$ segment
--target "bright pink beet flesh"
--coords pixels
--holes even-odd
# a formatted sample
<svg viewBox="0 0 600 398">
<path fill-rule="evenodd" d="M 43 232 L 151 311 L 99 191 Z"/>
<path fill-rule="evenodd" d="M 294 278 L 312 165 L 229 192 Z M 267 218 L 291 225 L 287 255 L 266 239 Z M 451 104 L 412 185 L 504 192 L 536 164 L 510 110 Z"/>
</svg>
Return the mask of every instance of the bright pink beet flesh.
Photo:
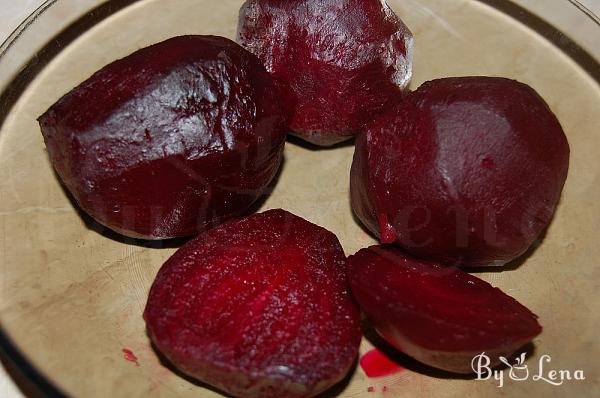
<svg viewBox="0 0 600 398">
<path fill-rule="evenodd" d="M 365 314 L 369 317 L 380 334 L 399 349 L 421 362 L 434 367 L 457 373 L 472 373 L 471 361 L 475 356 L 484 352 L 492 359 L 492 366 L 499 363 L 498 357 L 511 355 L 541 333 L 541 328 L 534 314 L 514 299 L 486 282 L 458 269 L 416 259 L 405 254 L 400 249 L 389 246 L 376 246 L 360 251 L 349 259 L 348 275 L 352 292 Z"/>
<path fill-rule="evenodd" d="M 389 98 L 397 97 L 409 82 L 412 74 L 412 34 L 383 0 L 340 0 L 336 1 L 314 0 L 301 1 L 267 0 L 248 0 L 241 9 L 238 34 L 238 41 L 262 60 L 268 70 L 276 79 L 288 83 L 298 102 L 293 110 L 290 128 L 294 134 L 314 144 L 327 146 L 351 139 L 374 114 L 381 111 Z"/>
<path fill-rule="evenodd" d="M 174 365 L 187 374 L 237 397 L 261 397 L 265 398 L 311 397 L 331 387 L 344 377 L 356 358 L 361 337 L 358 309 L 350 297 L 345 275 L 346 259 L 336 235 L 283 210 L 272 210 L 222 225 L 203 234 L 180 249 L 162 267 L 152 287 L 144 315 L 150 336 L 156 346 Z"/>
<path fill-rule="evenodd" d="M 551 221 L 567 176 L 569 157 L 569 146 L 559 122 L 542 98 L 529 86 L 507 79 L 483 77 L 441 79 L 427 82 L 397 105 L 368 125 L 365 133 L 358 138 L 351 174 L 351 192 L 353 209 L 362 222 L 385 243 L 395 242 L 417 256 L 453 265 L 475 266 L 502 265 L 522 255 L 538 238 Z"/>
<path fill-rule="evenodd" d="M 243 213 L 259 198 L 275 175 L 281 163 L 285 136 L 285 112 L 280 107 L 272 79 L 256 57 L 228 39 L 210 36 L 185 36 L 174 38 L 140 50 L 107 66 L 58 101 L 39 120 L 51 161 L 62 180 L 82 208 L 97 221 L 122 234 L 138 238 L 157 239 L 191 235 L 202 229 Z"/>
</svg>

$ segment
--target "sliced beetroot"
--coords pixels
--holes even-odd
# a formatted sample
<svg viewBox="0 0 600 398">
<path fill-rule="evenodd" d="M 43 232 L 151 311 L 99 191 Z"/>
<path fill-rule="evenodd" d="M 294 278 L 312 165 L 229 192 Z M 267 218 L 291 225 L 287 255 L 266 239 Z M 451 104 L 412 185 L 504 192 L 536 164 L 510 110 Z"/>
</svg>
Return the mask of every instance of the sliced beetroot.
<svg viewBox="0 0 600 398">
<path fill-rule="evenodd" d="M 400 249 L 388 246 L 376 246 L 360 251 L 349 259 L 348 274 L 352 292 L 362 309 L 383 337 L 411 357 L 430 366 L 457 373 L 473 373 L 472 361 L 475 356 L 484 352 L 492 359 L 491 367 L 499 364 L 499 356 L 509 356 L 540 334 L 542 329 L 533 313 L 514 299 L 486 282 L 459 269 L 446 267 L 414 258 L 402 253 Z"/>
<path fill-rule="evenodd" d="M 291 129 L 294 134 L 314 144 L 327 146 L 351 139 L 374 114 L 381 111 L 389 98 L 397 97 L 409 82 L 412 74 L 412 55 L 413 39 L 409 30 L 390 8 L 384 0 L 340 0 L 336 1 L 314 0 L 299 1 L 267 0 L 247 0 L 240 12 L 238 41 L 262 60 L 269 71 L 277 78 L 289 84 L 298 101 L 292 113 Z"/>
<path fill-rule="evenodd" d="M 351 175 L 351 193 L 353 209 L 362 222 L 385 243 L 396 242 L 417 256 L 450 264 L 470 266 L 502 265 L 525 253 L 549 224 L 559 201 L 568 170 L 569 146 L 559 122 L 542 98 L 529 86 L 509 79 L 483 77 L 437 79 L 426 83 L 400 103 L 368 125 L 365 134 L 358 139 Z"/>
<path fill-rule="evenodd" d="M 272 210 L 240 220 L 227 223 L 203 234 L 180 249 L 162 267 L 152 287 L 144 315 L 150 336 L 156 346 L 176 367 L 191 376 L 237 397 L 285 398 L 314 396 L 339 382 L 349 370 L 357 355 L 361 334 L 357 307 L 350 297 L 345 275 L 346 259 L 336 235 L 283 210 Z"/>
<path fill-rule="evenodd" d="M 285 116 L 271 78 L 257 58 L 229 39 L 210 36 L 185 36 L 174 38 L 138 51 L 105 67 L 58 101 L 39 120 L 51 160 L 57 173 L 82 208 L 97 221 L 122 234 L 136 238 L 157 239 L 191 235 L 202 229 L 243 213 L 259 198 L 280 167 L 285 136 Z"/>
</svg>

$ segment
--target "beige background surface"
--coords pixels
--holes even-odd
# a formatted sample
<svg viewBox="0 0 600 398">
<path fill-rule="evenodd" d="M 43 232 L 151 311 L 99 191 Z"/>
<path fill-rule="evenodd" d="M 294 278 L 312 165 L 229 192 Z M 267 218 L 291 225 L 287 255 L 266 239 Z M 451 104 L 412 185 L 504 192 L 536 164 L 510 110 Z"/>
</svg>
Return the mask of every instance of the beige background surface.
<svg viewBox="0 0 600 398">
<path fill-rule="evenodd" d="M 0 0 L 0 40 L 8 34 L 18 25 L 19 21 L 38 5 L 39 0 L 23 0 L 19 1 L 5 0 Z M 547 91 L 547 98 L 556 99 L 554 106 L 559 107 L 560 115 L 564 117 L 563 123 L 576 123 L 572 115 L 568 115 L 570 107 L 566 104 L 562 104 L 559 99 L 560 85 L 555 85 L 542 88 Z M 0 368 L 0 397 L 14 398 L 22 396 L 22 395 L 11 381 L 9 377 Z M 530 75 L 525 71 L 502 71 L 516 74 L 521 80 L 529 78 L 533 82 L 542 82 L 543 76 L 538 76 Z M 314 153 L 303 153 L 303 150 L 299 148 L 292 148 L 292 153 L 296 152 L 296 154 L 305 158 L 310 157 L 314 157 L 314 163 L 318 164 L 322 157 L 317 157 L 318 155 Z M 448 66 L 437 68 L 431 65 L 427 65 L 421 69 L 429 71 L 426 73 L 437 74 L 442 73 L 442 69 L 448 69 Z M 585 2 L 590 9 L 595 9 L 600 14 L 600 5 L 598 0 L 587 0 Z M 145 256 L 142 252 L 134 249 L 128 250 L 126 254 L 134 259 L 140 256 Z M 97 66 L 93 63 L 100 64 L 106 60 L 96 58 L 87 65 L 91 70 Z M 347 249 L 351 247 L 357 248 L 361 242 L 352 242 L 347 240 L 346 245 Z M 143 292 L 134 292 L 135 296 L 140 296 L 134 301 L 140 301 L 143 297 Z M 567 68 L 566 60 L 560 60 L 558 63 L 561 68 Z M 425 73 L 417 75 L 417 79 L 422 80 L 427 77 Z M 48 104 L 49 98 L 40 100 L 43 102 L 38 106 L 43 106 Z M 415 32 L 417 36 L 425 37 L 427 32 Z M 570 195 L 576 196 L 575 187 L 571 186 Z M 459 20 L 459 16 L 453 15 L 450 22 Z M 349 153 L 339 154 L 347 161 Z M 336 207 L 343 206 L 332 201 L 330 205 Z M 346 188 L 342 185 L 336 188 L 341 192 Z M 147 285 L 152 280 L 146 280 L 140 283 Z M 569 250 L 569 245 L 576 242 L 571 242 L 565 246 L 565 250 Z M 296 194 L 302 197 L 306 191 L 299 192 Z M 303 209 L 299 208 L 295 212 L 302 213 Z M 69 80 L 65 82 L 67 86 L 73 82 Z M 535 42 L 532 46 L 540 46 L 540 43 Z M 148 275 L 141 275 L 140 278 L 148 278 Z M 82 77 L 88 71 L 82 71 L 81 73 Z M 507 66 L 499 65 L 499 70 Z M 295 159 L 300 160 L 292 155 L 292 162 Z M 515 275 L 516 280 L 521 279 L 518 275 Z M 573 92 L 573 96 L 577 98 L 577 93 Z M 332 158 L 331 162 L 335 162 L 337 158 Z M 332 168 L 335 169 L 336 165 L 332 164 Z M 348 148 L 342 150 L 348 152 Z M 306 200 L 314 200 L 307 197 Z M 289 204 L 287 207 L 293 210 Z M 547 288 L 552 289 L 551 284 Z M 61 90 L 56 87 L 57 92 Z M 414 15 L 415 19 L 419 15 Z M 8 313 L 13 312 L 8 309 Z M 349 165 L 343 165 L 344 168 Z"/>
</svg>

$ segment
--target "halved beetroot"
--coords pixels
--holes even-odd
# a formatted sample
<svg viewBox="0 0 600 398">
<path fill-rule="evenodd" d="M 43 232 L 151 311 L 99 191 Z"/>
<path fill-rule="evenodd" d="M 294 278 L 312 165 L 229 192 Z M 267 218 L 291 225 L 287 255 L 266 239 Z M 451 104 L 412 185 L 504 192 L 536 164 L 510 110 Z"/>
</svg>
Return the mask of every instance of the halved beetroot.
<svg viewBox="0 0 600 398">
<path fill-rule="evenodd" d="M 192 235 L 205 228 L 242 214 L 260 197 L 279 169 L 284 145 L 287 111 L 283 110 L 272 79 L 258 59 L 231 40 L 212 36 L 184 36 L 170 39 L 140 50 L 103 68 L 52 106 L 39 120 L 51 161 L 59 176 L 82 208 L 98 222 L 122 234 L 137 238 L 160 239 Z"/>
<path fill-rule="evenodd" d="M 437 264 L 416 259 L 405 254 L 399 249 L 388 246 L 376 246 L 360 251 L 349 258 L 348 274 L 352 292 L 365 314 L 370 318 L 378 332 L 387 340 L 408 355 L 425 364 L 455 373 L 473 373 L 472 361 L 475 356 L 485 352 L 491 359 L 491 367 L 499 364 L 499 356 L 511 355 L 541 333 L 542 329 L 533 313 L 514 299 L 486 282 L 459 269 L 446 267 Z"/>
<path fill-rule="evenodd" d="M 567 176 L 569 161 L 569 145 L 559 122 L 543 99 L 529 86 L 509 79 L 488 77 L 443 78 L 427 82 L 370 123 L 358 139 L 351 174 L 351 192 L 353 209 L 362 222 L 385 243 L 395 242 L 416 256 L 451 265 L 474 266 L 504 265 L 526 252 L 536 241 L 552 220 Z"/>
<path fill-rule="evenodd" d="M 384 0 L 339 0 L 335 1 L 317 0 L 295 1 L 271 0 L 247 0 L 240 11 L 238 41 L 262 60 L 268 70 L 277 79 L 288 83 L 298 102 L 293 111 L 290 126 L 292 133 L 314 144 L 328 146 L 350 139 L 377 113 L 383 109 L 389 98 L 398 97 L 411 80 L 413 41 L 412 35 L 404 24 L 394 13 Z"/>
<path fill-rule="evenodd" d="M 351 367 L 357 355 L 361 336 L 358 309 L 350 296 L 345 273 L 346 259 L 336 235 L 283 210 L 271 210 L 242 220 L 227 223 L 203 234 L 180 249 L 162 267 L 152 287 L 144 315 L 150 336 L 156 346 L 176 367 L 191 376 L 237 397 L 260 397 L 264 398 L 311 397 L 331 387 L 342 379 Z"/>
</svg>

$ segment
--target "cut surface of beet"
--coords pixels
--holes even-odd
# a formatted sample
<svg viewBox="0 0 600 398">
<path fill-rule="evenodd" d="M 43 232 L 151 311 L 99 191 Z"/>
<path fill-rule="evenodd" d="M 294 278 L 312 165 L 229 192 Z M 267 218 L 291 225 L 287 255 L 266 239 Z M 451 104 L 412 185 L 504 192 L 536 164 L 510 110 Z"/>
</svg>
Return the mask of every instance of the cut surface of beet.
<svg viewBox="0 0 600 398">
<path fill-rule="evenodd" d="M 183 36 L 170 39 L 140 50 L 103 68 L 52 106 L 39 120 L 50 158 L 57 173 L 83 210 L 100 223 L 120 233 L 135 238 L 160 239 L 191 235 L 202 229 L 242 214 L 260 197 L 279 169 L 284 145 L 286 118 L 271 78 L 257 58 L 232 41 L 215 36 Z"/>
<path fill-rule="evenodd" d="M 368 125 L 365 133 L 358 137 L 351 174 L 351 195 L 354 212 L 363 223 L 385 243 L 395 242 L 415 255 L 452 265 L 476 266 L 503 265 L 525 253 L 535 242 L 550 223 L 560 198 L 567 175 L 569 160 L 569 146 L 559 122 L 543 99 L 529 86 L 512 80 L 488 77 L 443 78 L 428 82 Z"/>
<path fill-rule="evenodd" d="M 237 221 L 228 222 L 203 234 L 180 249 L 162 267 L 152 287 L 144 315 L 150 336 L 156 347 L 178 368 L 189 375 L 237 397 L 310 397 L 322 392 L 340 381 L 350 369 L 357 356 L 361 335 L 358 309 L 350 296 L 346 281 L 346 259 L 338 239 L 330 232 L 284 210 L 272 210 Z"/>
<path fill-rule="evenodd" d="M 390 246 L 375 246 L 360 251 L 349 258 L 348 278 L 354 296 L 379 333 L 392 344 L 408 355 L 425 364 L 448 371 L 462 373 L 473 373 L 471 362 L 476 355 L 485 352 L 495 365 L 499 364 L 499 356 L 509 356 L 541 333 L 541 327 L 533 313 L 514 299 L 486 282 L 457 268 L 445 267 L 435 263 L 420 260 L 403 253 L 400 249 Z"/>
<path fill-rule="evenodd" d="M 413 42 L 412 34 L 404 24 L 394 13 L 384 0 L 347 0 L 333 1 L 319 0 L 297 1 L 267 0 L 248 0 L 241 9 L 238 32 L 238 42 L 260 58 L 273 76 L 289 85 L 297 100 L 290 123 L 292 133 L 314 144 L 329 146 L 352 138 L 374 114 L 381 111 L 389 99 L 399 96 L 411 79 Z"/>
</svg>

